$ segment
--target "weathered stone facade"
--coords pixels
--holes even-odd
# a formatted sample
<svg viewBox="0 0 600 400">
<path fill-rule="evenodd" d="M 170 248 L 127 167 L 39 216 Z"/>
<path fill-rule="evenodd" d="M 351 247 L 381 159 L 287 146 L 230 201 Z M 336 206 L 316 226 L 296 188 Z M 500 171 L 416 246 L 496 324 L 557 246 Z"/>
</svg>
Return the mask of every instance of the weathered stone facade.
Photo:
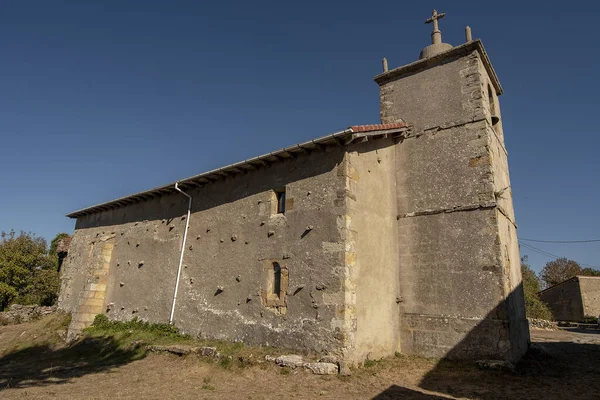
<svg viewBox="0 0 600 400">
<path fill-rule="evenodd" d="M 582 276 L 577 276 L 546 289 L 540 293 L 540 297 L 550 308 L 555 319 L 559 321 L 566 321 L 579 322 L 583 321 L 585 317 L 600 317 L 600 277 Z"/>
<path fill-rule="evenodd" d="M 63 270 L 60 308 L 73 313 L 72 334 L 90 324 L 98 312 L 123 321 L 136 316 L 154 322 L 169 322 L 186 223 L 189 223 L 173 323 L 187 333 L 202 337 L 276 346 L 326 354 L 355 363 L 400 352 L 434 357 L 518 359 L 527 348 L 529 337 L 524 310 L 516 232 L 507 163 L 497 99 L 501 89 L 480 41 L 473 41 L 409 65 L 385 72 L 375 78 L 381 89 L 381 125 L 354 127 L 333 135 L 180 181 L 177 185 L 193 198 L 189 222 L 186 217 L 188 199 L 170 185 L 72 213 L 78 221 Z"/>
</svg>

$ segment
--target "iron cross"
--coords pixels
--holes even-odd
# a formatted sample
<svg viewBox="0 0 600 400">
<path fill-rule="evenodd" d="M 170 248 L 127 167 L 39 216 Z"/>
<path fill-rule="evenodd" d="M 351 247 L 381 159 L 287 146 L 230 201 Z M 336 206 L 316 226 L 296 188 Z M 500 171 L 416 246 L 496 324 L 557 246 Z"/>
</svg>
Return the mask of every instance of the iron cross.
<svg viewBox="0 0 600 400">
<path fill-rule="evenodd" d="M 433 31 L 435 31 L 439 30 L 438 27 L 438 20 L 444 17 L 446 13 L 442 13 L 438 14 L 437 12 L 438 11 L 434 9 L 432 13 L 432 16 L 425 21 L 426 24 L 432 23 L 433 21 Z"/>
</svg>

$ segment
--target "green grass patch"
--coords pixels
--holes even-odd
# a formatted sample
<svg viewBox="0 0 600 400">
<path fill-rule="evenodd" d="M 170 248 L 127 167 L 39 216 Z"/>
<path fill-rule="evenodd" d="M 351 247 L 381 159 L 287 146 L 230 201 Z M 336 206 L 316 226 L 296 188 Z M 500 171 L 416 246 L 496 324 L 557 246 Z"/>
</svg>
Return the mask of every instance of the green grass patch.
<svg viewBox="0 0 600 400">
<path fill-rule="evenodd" d="M 291 371 L 292 370 L 288 367 L 282 367 L 280 370 L 280 374 L 283 375 L 290 375 Z"/>
<path fill-rule="evenodd" d="M 124 322 L 110 320 L 106 315 L 97 315 L 92 325 L 84 330 L 85 337 L 93 339 L 104 339 L 109 338 L 123 349 L 136 348 L 140 351 L 146 352 L 145 345 L 160 345 L 164 346 L 175 345 L 180 345 L 196 347 L 215 347 L 222 356 L 217 360 L 211 357 L 202 358 L 207 362 L 216 363 L 225 369 L 244 368 L 257 364 L 257 360 L 264 360 L 265 355 L 275 355 L 284 354 L 285 350 L 266 347 L 254 347 L 246 346 L 241 342 L 234 342 L 211 340 L 201 340 L 182 333 L 174 325 L 150 323 L 136 318 Z"/>
<path fill-rule="evenodd" d="M 84 330 L 84 334 L 88 337 L 94 338 L 101 337 L 111 337 L 120 345 L 126 347 L 138 343 L 162 345 L 179 344 L 187 344 L 192 345 L 196 344 L 196 340 L 187 335 L 181 334 L 177 327 L 167 324 L 159 324 L 146 322 L 141 320 L 136 317 L 128 321 L 123 322 L 110 320 L 104 315 L 100 314 L 96 316 L 92 325 Z"/>
<path fill-rule="evenodd" d="M 222 368 L 227 369 L 231 369 L 231 368 L 233 364 L 233 359 L 228 356 L 224 356 L 226 357 L 222 357 L 219 361 L 219 364 Z"/>
<path fill-rule="evenodd" d="M 203 382 L 202 389 L 207 390 L 214 390 L 216 389 L 214 385 L 211 385 L 211 378 L 209 377 L 205 377 L 203 380 Z"/>
<path fill-rule="evenodd" d="M 92 335 L 96 333 L 107 334 L 121 333 L 126 331 L 130 333 L 138 333 L 142 332 L 157 337 L 162 337 L 172 339 L 187 339 L 189 337 L 180 333 L 178 328 L 168 324 L 158 324 L 146 322 L 141 320 L 136 317 L 128 321 L 123 322 L 119 321 L 112 321 L 102 314 L 98 314 L 95 318 L 91 326 L 85 329 L 85 333 Z"/>
</svg>

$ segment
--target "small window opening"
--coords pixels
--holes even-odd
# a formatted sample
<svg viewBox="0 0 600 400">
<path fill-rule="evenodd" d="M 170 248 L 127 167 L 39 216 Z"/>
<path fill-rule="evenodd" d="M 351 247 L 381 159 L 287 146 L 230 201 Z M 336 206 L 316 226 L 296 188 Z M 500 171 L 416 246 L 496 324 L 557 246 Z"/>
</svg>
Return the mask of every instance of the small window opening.
<svg viewBox="0 0 600 400">
<path fill-rule="evenodd" d="M 272 294 L 277 295 L 275 296 L 280 297 L 281 285 L 281 268 L 279 264 L 280 263 L 274 262 L 273 265 L 273 284 L 272 288 L 273 292 Z"/>
<path fill-rule="evenodd" d="M 276 209 L 277 214 L 285 214 L 286 198 L 286 190 L 284 186 L 283 188 L 275 190 L 276 199 L 277 205 L 277 211 Z"/>
<path fill-rule="evenodd" d="M 492 125 L 496 125 L 499 121 L 499 118 L 496 111 L 496 107 L 492 88 L 488 83 L 488 97 L 490 112 Z"/>
</svg>

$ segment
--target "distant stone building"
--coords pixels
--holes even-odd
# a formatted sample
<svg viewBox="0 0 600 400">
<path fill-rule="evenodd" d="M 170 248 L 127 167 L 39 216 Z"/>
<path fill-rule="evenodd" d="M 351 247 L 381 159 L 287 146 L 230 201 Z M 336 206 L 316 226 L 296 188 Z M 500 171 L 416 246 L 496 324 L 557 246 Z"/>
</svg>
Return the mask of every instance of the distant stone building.
<svg viewBox="0 0 600 400">
<path fill-rule="evenodd" d="M 569 321 L 578 322 L 583 321 L 585 316 L 596 317 L 600 316 L 600 277 L 584 276 L 576 276 L 544 290 L 540 294 L 540 298 L 548 305 L 552 312 L 555 319 L 559 321 Z"/>
<path fill-rule="evenodd" d="M 380 89 L 381 124 L 358 126 L 136 194 L 74 212 L 67 216 L 78 220 L 63 271 L 60 307 L 73 313 L 71 334 L 90 324 L 96 314 L 103 313 L 116 321 L 136 317 L 155 322 L 173 323 L 184 332 L 201 337 L 283 347 L 332 355 L 351 363 L 391 355 L 397 352 L 431 357 L 517 359 L 528 349 L 529 333 L 525 317 L 517 236 L 498 97 L 503 90 L 480 40 L 472 40 L 467 30 L 467 42 L 456 47 L 443 43 L 436 21 L 444 15 L 433 14 L 432 45 L 424 49 L 420 60 L 389 71 L 384 58 L 384 72 L 374 78 Z"/>
</svg>

